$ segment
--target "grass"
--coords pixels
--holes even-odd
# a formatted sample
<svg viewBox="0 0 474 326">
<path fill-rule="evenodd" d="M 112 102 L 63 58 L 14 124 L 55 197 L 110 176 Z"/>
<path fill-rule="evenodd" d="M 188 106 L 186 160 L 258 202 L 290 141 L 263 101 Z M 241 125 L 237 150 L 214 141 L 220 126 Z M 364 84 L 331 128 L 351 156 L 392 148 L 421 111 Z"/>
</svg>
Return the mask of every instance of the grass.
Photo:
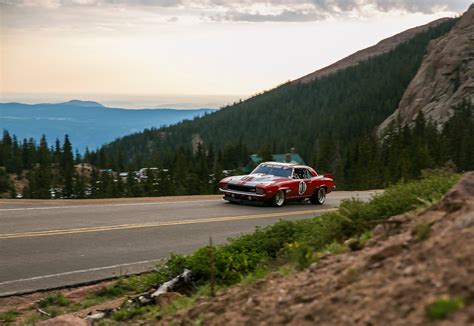
<svg viewBox="0 0 474 326">
<path fill-rule="evenodd" d="M 179 310 L 187 308 L 191 306 L 198 297 L 205 295 L 209 295 L 209 288 L 206 286 L 202 286 L 193 296 L 185 296 L 176 299 L 170 302 L 170 304 L 163 306 L 153 306 L 131 307 L 123 309 L 116 311 L 112 314 L 111 319 L 117 322 L 128 322 L 138 317 L 145 320 L 155 320 L 160 319 L 166 316 L 173 315 Z"/>
<path fill-rule="evenodd" d="M 1 312 L 0 313 L 0 322 L 5 323 L 10 323 L 14 322 L 16 318 L 20 315 L 17 311 L 11 310 L 7 310 L 9 311 Z"/>
<path fill-rule="evenodd" d="M 61 293 L 57 292 L 49 294 L 48 295 L 39 301 L 38 306 L 42 308 L 45 308 L 55 306 L 65 307 L 69 305 L 70 303 L 68 299 L 64 297 L 65 296 Z"/>
<path fill-rule="evenodd" d="M 28 326 L 33 325 L 37 325 L 35 324 L 44 319 L 44 317 L 38 313 L 34 313 L 36 314 L 33 314 L 21 322 L 20 325 Z"/>
<path fill-rule="evenodd" d="M 425 312 L 427 317 L 430 321 L 433 321 L 445 319 L 454 312 L 464 307 L 464 303 L 462 299 L 458 298 L 441 297 L 426 306 Z"/>
<path fill-rule="evenodd" d="M 131 292 L 134 288 L 130 284 L 132 283 L 128 279 L 122 278 L 115 283 L 111 285 L 102 288 L 92 294 L 87 298 L 92 299 L 100 298 L 104 299 L 110 299 L 120 297 L 127 293 Z"/>
<path fill-rule="evenodd" d="M 270 270 L 271 269 L 257 269 L 256 271 L 252 273 L 245 276 L 240 283 L 246 285 L 254 284 L 256 282 L 264 278 L 269 274 Z"/>
<path fill-rule="evenodd" d="M 148 313 L 153 312 L 159 313 L 158 312 L 160 308 L 159 307 L 151 306 L 144 306 L 142 307 L 132 307 L 118 310 L 113 313 L 111 318 L 116 321 L 129 321 L 133 319 L 134 317 L 139 316 L 146 314 L 150 314 Z"/>
</svg>

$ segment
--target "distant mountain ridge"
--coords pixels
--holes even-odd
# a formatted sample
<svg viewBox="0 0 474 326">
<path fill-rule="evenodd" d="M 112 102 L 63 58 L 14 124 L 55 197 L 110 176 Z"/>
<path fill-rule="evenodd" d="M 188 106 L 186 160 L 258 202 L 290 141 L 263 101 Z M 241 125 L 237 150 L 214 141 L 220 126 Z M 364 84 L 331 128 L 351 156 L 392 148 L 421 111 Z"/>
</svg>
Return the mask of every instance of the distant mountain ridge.
<svg viewBox="0 0 474 326">
<path fill-rule="evenodd" d="M 104 107 L 103 105 L 97 102 L 92 101 L 88 101 L 78 100 L 74 99 L 76 100 L 71 100 L 67 102 L 62 103 L 62 104 L 69 105 L 74 105 L 86 107 Z"/>
<path fill-rule="evenodd" d="M 56 138 L 63 139 L 65 134 L 69 135 L 73 143 L 81 152 L 87 148 L 94 149 L 121 136 L 141 131 L 146 128 L 156 128 L 177 123 L 184 120 L 193 118 L 216 111 L 212 109 L 189 109 L 185 110 L 173 109 L 127 109 L 107 107 L 97 102 L 78 100 L 73 100 L 62 103 L 25 104 L 13 102 L 7 103 L 0 103 L 0 129 L 4 129 L 21 139 L 30 138 L 39 139 L 44 133 L 49 142 L 53 142 Z"/>
</svg>

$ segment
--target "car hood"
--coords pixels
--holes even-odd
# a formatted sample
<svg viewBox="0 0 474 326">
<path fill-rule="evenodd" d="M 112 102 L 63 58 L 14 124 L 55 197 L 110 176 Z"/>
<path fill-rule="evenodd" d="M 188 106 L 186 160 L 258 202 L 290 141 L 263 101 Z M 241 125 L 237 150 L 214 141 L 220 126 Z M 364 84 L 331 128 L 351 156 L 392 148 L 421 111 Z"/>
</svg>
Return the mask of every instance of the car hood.
<svg viewBox="0 0 474 326">
<path fill-rule="evenodd" d="M 277 182 L 284 181 L 288 181 L 288 178 L 283 177 L 279 176 L 264 174 L 252 174 L 250 175 L 235 176 L 224 179 L 224 181 L 229 183 L 241 185 L 247 185 L 251 186 L 262 185 L 269 185 Z"/>
</svg>

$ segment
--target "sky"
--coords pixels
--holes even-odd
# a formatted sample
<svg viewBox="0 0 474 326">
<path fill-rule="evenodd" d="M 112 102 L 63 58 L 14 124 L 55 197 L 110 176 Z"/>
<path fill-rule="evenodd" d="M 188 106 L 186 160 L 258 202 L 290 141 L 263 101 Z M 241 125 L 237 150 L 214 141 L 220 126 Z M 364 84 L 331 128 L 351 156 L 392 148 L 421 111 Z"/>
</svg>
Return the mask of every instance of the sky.
<svg viewBox="0 0 474 326">
<path fill-rule="evenodd" d="M 191 107 L 218 107 L 272 88 L 289 80 L 295 79 L 334 62 L 358 50 L 372 45 L 385 38 L 412 27 L 424 24 L 441 17 L 453 17 L 465 11 L 472 1 L 466 0 L 175 0 L 0 0 L 0 75 L 1 101 L 11 100 L 28 102 L 57 101 L 75 98 L 100 101 L 108 105 L 121 105 L 125 107 L 156 107 L 168 106 Z"/>
</svg>

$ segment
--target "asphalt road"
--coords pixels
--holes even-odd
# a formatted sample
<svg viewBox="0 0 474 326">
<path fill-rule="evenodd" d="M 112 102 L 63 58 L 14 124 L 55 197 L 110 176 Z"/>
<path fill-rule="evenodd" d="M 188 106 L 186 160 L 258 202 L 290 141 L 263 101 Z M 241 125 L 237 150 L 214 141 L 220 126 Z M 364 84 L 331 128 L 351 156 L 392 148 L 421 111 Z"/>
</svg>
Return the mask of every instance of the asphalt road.
<svg viewBox="0 0 474 326">
<path fill-rule="evenodd" d="M 364 200 L 370 198 L 373 192 L 336 192 L 329 194 L 325 205 L 317 206 L 306 203 L 290 203 L 281 208 L 237 205 L 225 202 L 220 196 L 202 196 L 109 200 L 60 201 L 42 200 L 0 200 L 0 296 L 65 286 L 148 270 L 171 253 L 188 253 L 207 244 L 211 235 L 215 243 L 223 243 L 227 238 L 253 231 L 256 226 L 265 226 L 282 219 L 298 219 L 312 217 L 337 207 L 343 198 L 358 197 Z"/>
</svg>

